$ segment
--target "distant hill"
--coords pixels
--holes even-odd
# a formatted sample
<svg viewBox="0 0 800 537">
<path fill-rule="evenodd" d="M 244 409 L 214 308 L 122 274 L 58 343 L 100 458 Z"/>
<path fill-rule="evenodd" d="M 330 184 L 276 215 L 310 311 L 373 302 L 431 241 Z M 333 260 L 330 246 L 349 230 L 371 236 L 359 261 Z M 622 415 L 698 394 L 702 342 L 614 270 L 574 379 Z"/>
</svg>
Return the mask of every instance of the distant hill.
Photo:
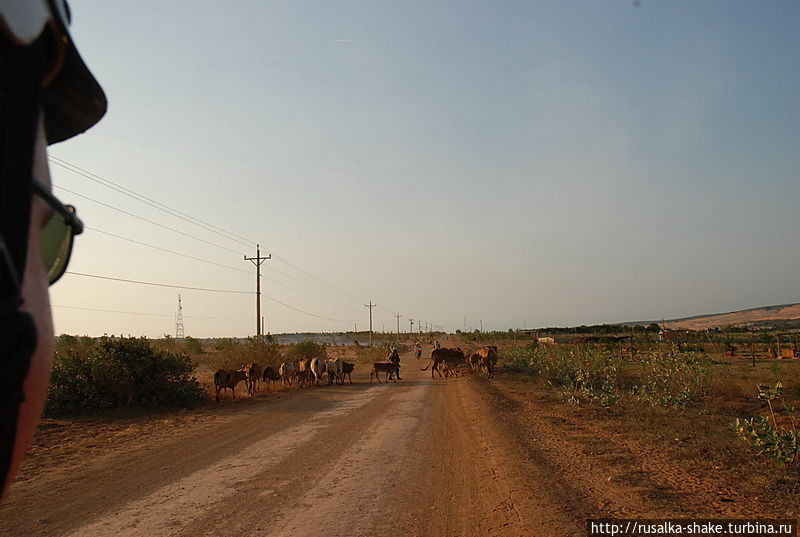
<svg viewBox="0 0 800 537">
<path fill-rule="evenodd" d="M 772 321 L 778 322 L 800 320 L 800 303 L 794 303 L 780 305 L 766 306 L 725 313 L 698 315 L 683 318 L 667 320 L 659 323 L 664 327 L 676 329 L 685 329 L 696 330 L 734 325 L 741 325 L 762 324 Z"/>
</svg>

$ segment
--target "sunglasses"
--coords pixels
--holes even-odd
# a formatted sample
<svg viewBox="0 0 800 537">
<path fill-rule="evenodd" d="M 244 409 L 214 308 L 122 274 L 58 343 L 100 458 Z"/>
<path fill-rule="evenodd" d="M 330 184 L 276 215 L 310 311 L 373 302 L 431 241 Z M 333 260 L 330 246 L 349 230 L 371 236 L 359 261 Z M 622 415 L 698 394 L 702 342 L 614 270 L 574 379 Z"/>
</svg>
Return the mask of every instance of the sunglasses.
<svg viewBox="0 0 800 537">
<path fill-rule="evenodd" d="M 52 215 L 41 231 L 41 252 L 47 272 L 48 281 L 50 285 L 56 282 L 65 272 L 70 259 L 75 235 L 81 234 L 83 230 L 83 223 L 77 216 L 75 207 L 71 205 L 65 205 L 35 180 L 32 187 L 35 193 L 52 208 Z"/>
</svg>

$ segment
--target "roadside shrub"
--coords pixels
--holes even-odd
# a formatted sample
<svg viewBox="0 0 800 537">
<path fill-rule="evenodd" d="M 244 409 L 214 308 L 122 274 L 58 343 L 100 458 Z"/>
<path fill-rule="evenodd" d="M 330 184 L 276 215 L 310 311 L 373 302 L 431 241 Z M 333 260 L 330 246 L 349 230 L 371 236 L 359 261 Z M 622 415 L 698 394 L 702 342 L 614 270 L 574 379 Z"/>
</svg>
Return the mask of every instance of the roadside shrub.
<svg viewBox="0 0 800 537">
<path fill-rule="evenodd" d="M 567 373 L 561 380 L 560 393 L 564 399 L 574 404 L 588 403 L 606 407 L 616 404 L 619 399 L 619 392 L 618 388 L 619 380 L 619 368 L 617 356 L 610 349 L 589 347 L 583 349 L 580 357 L 574 361 L 575 366 L 573 371 L 563 370 Z"/>
<path fill-rule="evenodd" d="M 309 358 L 314 358 L 327 359 L 327 350 L 325 346 L 313 341 L 303 341 L 290 346 L 286 354 L 286 358 L 296 361 Z"/>
<path fill-rule="evenodd" d="M 656 353 L 644 362 L 645 370 L 643 382 L 638 391 L 638 395 L 641 400 L 655 406 L 667 408 L 682 408 L 704 396 L 708 392 L 710 377 L 710 364 L 706 356 L 696 353 Z"/>
<path fill-rule="evenodd" d="M 579 348 L 550 345 L 539 345 L 534 342 L 527 346 L 510 349 L 506 353 L 506 367 L 511 370 L 543 377 L 551 387 L 555 388 L 564 400 L 574 404 L 588 403 L 606 407 L 616 404 L 619 399 L 619 358 L 610 348 L 602 347 L 584 346 Z"/>
<path fill-rule="evenodd" d="M 777 382 L 774 386 L 758 385 L 758 398 L 767 403 L 770 417 L 756 416 L 749 419 L 736 419 L 733 425 L 734 431 L 738 437 L 747 443 L 756 454 L 769 457 L 777 461 L 797 466 L 800 462 L 800 432 L 797 428 L 796 410 L 785 402 L 783 398 L 783 387 L 781 382 Z M 785 425 L 779 424 L 775 415 L 774 402 L 779 402 L 783 404 L 789 423 Z"/>
<path fill-rule="evenodd" d="M 55 356 L 45 413 L 51 416 L 73 413 L 88 409 L 100 409 L 117 407 L 163 405 L 189 407 L 204 399 L 204 393 L 199 383 L 192 375 L 194 365 L 186 355 L 157 350 L 146 338 L 102 338 L 84 352 L 62 348 Z"/>
<path fill-rule="evenodd" d="M 184 352 L 190 354 L 203 354 L 204 350 L 202 345 L 198 339 L 188 336 L 187 336 L 183 342 Z"/>
<path fill-rule="evenodd" d="M 208 362 L 214 369 L 239 369 L 248 364 L 255 363 L 265 366 L 278 367 L 281 361 L 280 345 L 263 338 L 250 337 L 240 343 L 232 340 L 225 340 L 221 345 L 217 344 L 219 349 Z"/>
<path fill-rule="evenodd" d="M 538 342 L 535 340 L 527 345 L 522 347 L 518 347 L 510 349 L 504 353 L 504 364 L 507 370 L 534 375 L 540 374 L 541 370 L 540 364 L 541 360 L 537 353 L 539 347 Z"/>
</svg>

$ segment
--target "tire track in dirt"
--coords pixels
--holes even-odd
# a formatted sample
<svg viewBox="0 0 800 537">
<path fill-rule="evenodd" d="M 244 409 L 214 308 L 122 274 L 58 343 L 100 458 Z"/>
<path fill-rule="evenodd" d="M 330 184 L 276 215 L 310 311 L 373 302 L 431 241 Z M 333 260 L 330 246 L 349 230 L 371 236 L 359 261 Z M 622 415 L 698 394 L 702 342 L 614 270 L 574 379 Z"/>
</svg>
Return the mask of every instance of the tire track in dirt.
<svg viewBox="0 0 800 537">
<path fill-rule="evenodd" d="M 315 436 L 334 421 L 367 404 L 375 399 L 380 393 L 374 390 L 367 390 L 357 394 L 333 408 L 319 412 L 300 424 L 270 435 L 215 463 L 207 466 L 169 484 L 144 497 L 126 505 L 112 516 L 103 518 L 94 523 L 78 528 L 72 535 L 112 535 L 147 536 L 173 533 L 194 519 L 203 516 L 211 505 L 217 505 L 227 497 L 237 494 L 239 484 L 248 480 L 255 474 L 261 473 L 280 463 L 289 453 L 303 443 L 314 441 Z"/>
<path fill-rule="evenodd" d="M 368 386 L 355 384 L 340 390 L 312 390 L 283 395 L 280 400 L 270 399 L 247 401 L 243 408 L 234 408 L 233 412 L 213 417 L 210 423 L 186 423 L 182 431 L 171 431 L 165 436 L 143 437 L 119 447 L 109 445 L 101 455 L 87 455 L 81 460 L 48 468 L 35 478 L 14 485 L 9 496 L 0 507 L 0 533 L 11 535 L 63 535 L 79 526 L 122 508 L 127 504 L 243 449 L 267 435 L 295 426 L 306 414 L 321 412 L 335 407 L 341 401 L 368 390 Z"/>
</svg>

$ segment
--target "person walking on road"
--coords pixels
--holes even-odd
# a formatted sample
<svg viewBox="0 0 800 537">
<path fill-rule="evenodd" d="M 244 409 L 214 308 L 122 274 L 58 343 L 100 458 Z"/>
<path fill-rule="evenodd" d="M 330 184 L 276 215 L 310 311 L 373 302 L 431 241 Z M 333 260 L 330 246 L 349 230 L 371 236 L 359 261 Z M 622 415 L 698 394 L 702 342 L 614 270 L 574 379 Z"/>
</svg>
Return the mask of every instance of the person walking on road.
<svg viewBox="0 0 800 537">
<path fill-rule="evenodd" d="M 434 349 L 440 349 L 441 347 L 441 345 L 438 340 L 435 340 L 434 345 Z"/>
<path fill-rule="evenodd" d="M 400 357 L 398 352 L 396 348 L 392 348 L 388 356 L 388 361 L 389 361 L 396 365 L 395 370 L 388 376 L 387 380 L 391 380 L 396 373 L 397 376 L 397 380 L 403 380 L 400 376 Z"/>
</svg>

